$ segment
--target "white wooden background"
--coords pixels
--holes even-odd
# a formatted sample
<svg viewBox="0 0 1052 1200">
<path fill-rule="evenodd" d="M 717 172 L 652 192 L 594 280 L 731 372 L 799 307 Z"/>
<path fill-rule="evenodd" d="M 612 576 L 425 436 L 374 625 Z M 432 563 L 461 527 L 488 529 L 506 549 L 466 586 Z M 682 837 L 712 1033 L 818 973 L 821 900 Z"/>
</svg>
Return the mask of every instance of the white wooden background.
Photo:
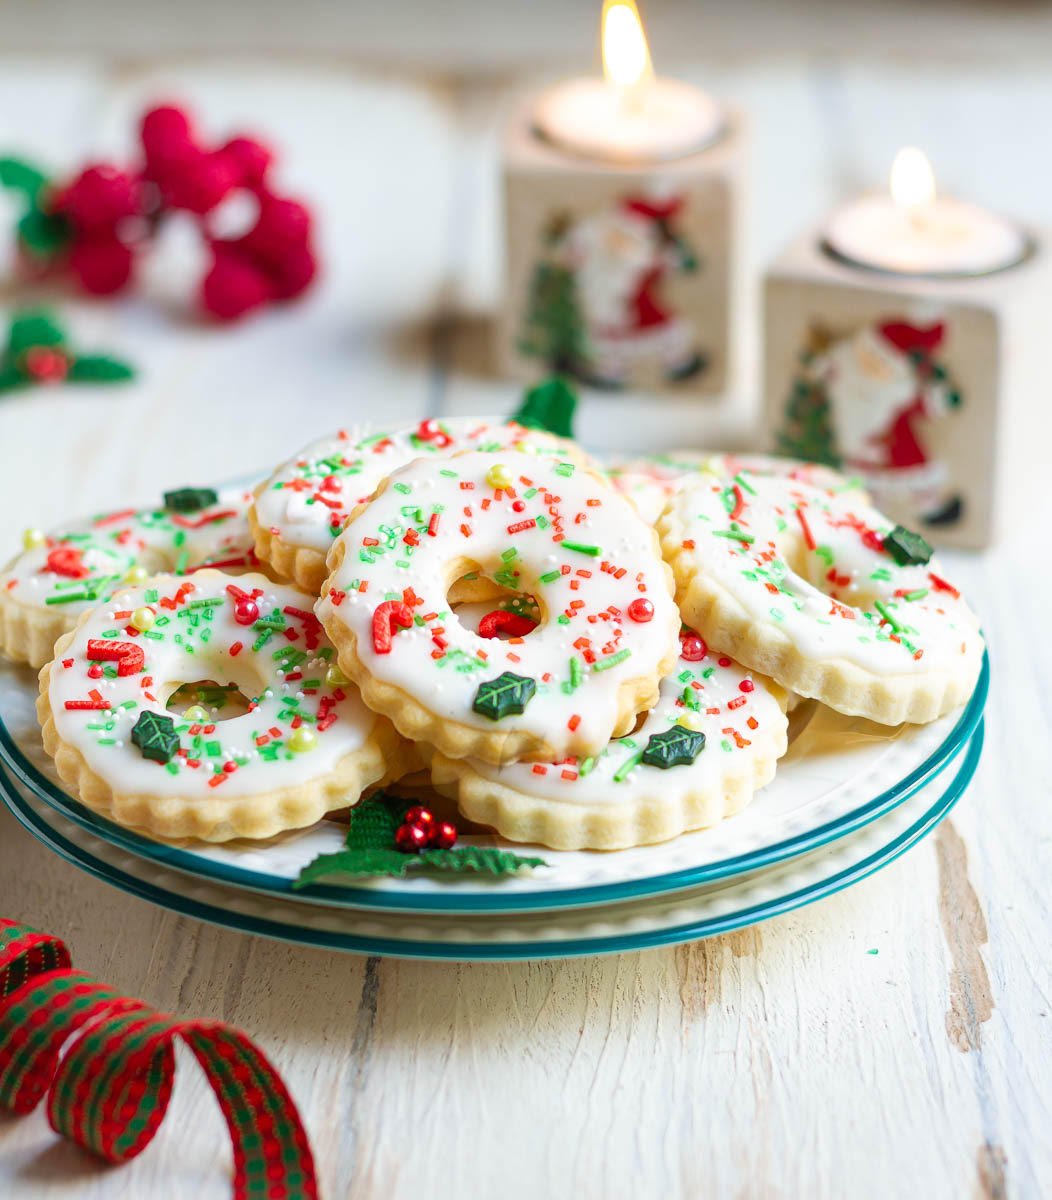
<svg viewBox="0 0 1052 1200">
<path fill-rule="evenodd" d="M 68 938 L 78 965 L 167 1010 L 234 1021 L 256 1038 L 280 1067 L 305 1115 L 327 1197 L 889 1197 L 1037 1197 L 1052 1191 L 1049 854 L 1052 808 L 1048 526 L 1041 514 L 1020 513 L 1011 536 L 989 555 L 954 562 L 988 626 L 995 677 L 984 762 L 967 797 L 935 836 L 874 879 L 817 906 L 712 942 L 610 958 L 532 965 L 435 965 L 355 958 L 268 943 L 169 915 L 79 874 L 0 814 L 0 912 Z M 121 147 L 144 99 L 176 95 L 197 105 L 217 132 L 236 124 L 268 131 L 286 154 L 285 178 L 318 203 L 328 268 L 324 285 L 301 307 L 226 332 L 197 328 L 140 302 L 66 308 L 82 345 L 114 348 L 139 362 L 143 380 L 128 391 L 67 389 L 0 400 L 0 547 L 14 548 L 20 529 L 268 465 L 304 441 L 356 416 L 414 420 L 426 414 L 509 409 L 514 393 L 486 375 L 483 331 L 498 289 L 495 160 L 499 111 L 529 72 L 518 59 L 506 73 L 432 72 L 407 64 L 370 70 L 335 56 L 104 62 L 80 56 L 59 28 L 56 42 L 69 56 L 0 58 L 0 144 L 61 162 Z M 984 60 L 993 24 L 964 60 L 930 37 L 909 61 L 830 60 L 809 54 L 796 36 L 789 51 L 749 54 L 746 36 L 731 55 L 696 56 L 679 70 L 753 111 L 756 139 L 749 253 L 755 271 L 795 230 L 859 184 L 879 181 L 899 143 L 921 142 L 955 190 L 1039 221 L 1052 212 L 1045 132 L 1052 121 L 1052 80 L 1041 57 Z M 132 1166 L 107 1170 L 54 1139 L 42 1115 L 0 1122 L 0 1195 L 111 1199 L 226 1196 L 229 1155 L 220 1116 L 195 1068 L 184 1062 L 172 1111 L 157 1142 Z M 585 404 L 584 433 L 610 441 L 609 400 Z M 615 415 L 632 418 L 632 402 L 613 401 Z M 31 21 L 62 7 L 40 2 Z"/>
</svg>

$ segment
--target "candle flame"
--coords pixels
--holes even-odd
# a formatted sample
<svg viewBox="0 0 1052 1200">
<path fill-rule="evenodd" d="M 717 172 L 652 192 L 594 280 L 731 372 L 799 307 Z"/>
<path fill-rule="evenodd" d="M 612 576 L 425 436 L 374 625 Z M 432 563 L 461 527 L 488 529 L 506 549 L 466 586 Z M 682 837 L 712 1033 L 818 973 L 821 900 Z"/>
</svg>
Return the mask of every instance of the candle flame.
<svg viewBox="0 0 1052 1200">
<path fill-rule="evenodd" d="M 890 190 L 894 204 L 907 212 L 915 213 L 930 206 L 935 201 L 936 191 L 935 178 L 930 162 L 924 153 L 916 147 L 904 147 L 898 151 L 893 162 L 890 175 Z"/>
<path fill-rule="evenodd" d="M 653 74 L 648 44 L 635 0 L 604 0 L 602 15 L 602 55 L 604 76 L 609 83 L 624 89 L 631 88 Z"/>
</svg>

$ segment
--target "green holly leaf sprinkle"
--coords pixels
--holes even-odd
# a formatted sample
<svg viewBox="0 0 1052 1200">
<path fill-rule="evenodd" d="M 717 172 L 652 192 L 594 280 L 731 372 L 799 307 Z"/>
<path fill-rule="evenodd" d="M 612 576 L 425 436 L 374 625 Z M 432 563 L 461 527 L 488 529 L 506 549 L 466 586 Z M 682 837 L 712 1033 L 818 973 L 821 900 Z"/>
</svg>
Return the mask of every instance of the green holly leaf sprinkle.
<svg viewBox="0 0 1052 1200">
<path fill-rule="evenodd" d="M 897 524 L 883 539 L 883 547 L 898 565 L 919 565 L 928 563 L 934 552 L 932 547 L 923 536 Z"/>
<path fill-rule="evenodd" d="M 49 181 L 47 176 L 34 165 L 13 157 L 1 157 L 0 162 L 0 185 L 9 190 L 21 192 L 30 203 L 36 204 L 42 191 Z"/>
<path fill-rule="evenodd" d="M 642 754 L 641 762 L 664 770 L 675 766 L 692 764 L 704 748 L 706 741 L 704 733 L 676 725 L 667 730 L 651 736 Z"/>
<path fill-rule="evenodd" d="M 67 377 L 70 382 L 102 383 L 119 382 L 133 379 L 135 375 L 134 368 L 129 364 L 106 355 L 84 355 L 74 359 L 70 365 Z"/>
<path fill-rule="evenodd" d="M 16 358 L 29 349 L 40 346 L 53 347 L 62 347 L 66 342 L 66 333 L 55 319 L 45 311 L 25 311 L 16 315 L 11 322 L 8 335 L 7 353 L 12 358 Z"/>
<path fill-rule="evenodd" d="M 185 487 L 164 493 L 164 505 L 167 510 L 179 513 L 190 513 L 197 512 L 217 503 L 218 499 L 217 492 L 212 488 Z"/>
<path fill-rule="evenodd" d="M 150 711 L 143 711 L 138 718 L 131 732 L 131 740 L 140 750 L 143 757 L 163 764 L 169 762 L 179 747 L 179 737 L 175 730 L 174 720 L 170 717 Z"/>
<path fill-rule="evenodd" d="M 497 722 L 509 714 L 522 714 L 536 692 L 536 682 L 531 678 L 517 675 L 509 670 L 492 680 L 484 681 L 478 687 L 472 707 L 475 712 Z"/>
</svg>

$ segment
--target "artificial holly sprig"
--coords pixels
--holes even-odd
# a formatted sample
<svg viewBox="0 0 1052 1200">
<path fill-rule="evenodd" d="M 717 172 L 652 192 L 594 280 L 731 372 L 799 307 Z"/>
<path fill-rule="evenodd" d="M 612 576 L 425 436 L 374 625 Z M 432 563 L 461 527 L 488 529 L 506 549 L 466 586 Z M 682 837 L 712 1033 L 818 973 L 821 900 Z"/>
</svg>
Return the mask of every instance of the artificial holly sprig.
<svg viewBox="0 0 1052 1200">
<path fill-rule="evenodd" d="M 51 314 L 43 311 L 23 311 L 12 318 L 5 347 L 0 355 L 0 393 L 27 386 L 66 382 L 77 383 L 106 383 L 123 382 L 134 378 L 134 369 L 127 363 L 108 355 L 78 353 L 70 347 L 66 331 Z"/>
<path fill-rule="evenodd" d="M 332 876 L 375 877 L 401 877 L 424 870 L 458 874 L 485 873 L 500 877 L 523 869 L 547 865 L 543 859 L 520 855 L 494 847 L 456 846 L 457 830 L 451 823 L 437 820 L 429 809 L 384 792 L 377 792 L 351 809 L 350 823 L 343 850 L 319 856 L 302 869 L 293 886 L 298 889 Z"/>
<path fill-rule="evenodd" d="M 539 429 L 567 438 L 573 438 L 573 418 L 577 402 L 576 392 L 562 376 L 553 375 L 526 391 L 519 406 L 510 419 L 528 428 Z"/>
</svg>

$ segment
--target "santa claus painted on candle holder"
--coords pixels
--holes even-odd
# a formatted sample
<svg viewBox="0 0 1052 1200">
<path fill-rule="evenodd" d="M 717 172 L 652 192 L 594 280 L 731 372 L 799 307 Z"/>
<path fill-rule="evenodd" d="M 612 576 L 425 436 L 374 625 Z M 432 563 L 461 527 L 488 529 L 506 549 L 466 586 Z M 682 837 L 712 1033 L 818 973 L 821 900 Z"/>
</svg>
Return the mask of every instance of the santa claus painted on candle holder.
<svg viewBox="0 0 1052 1200">
<path fill-rule="evenodd" d="M 665 287 L 673 275 L 698 271 L 698 259 L 676 226 L 685 204 L 684 196 L 632 193 L 611 206 L 578 218 L 564 213 L 553 219 L 545 233 L 545 253 L 534 269 L 520 350 L 545 361 L 550 369 L 574 375 L 597 386 L 617 388 L 630 384 L 641 368 L 657 369 L 667 382 L 691 379 L 707 365 L 694 327 L 676 312 Z"/>
<path fill-rule="evenodd" d="M 808 347 L 800 354 L 801 369 L 785 408 L 785 422 L 779 436 L 779 447 L 786 453 L 848 469 L 861 476 L 878 506 L 892 515 L 931 526 L 950 526 L 963 517 L 963 499 L 951 489 L 947 464 L 929 452 L 924 426 L 955 412 L 961 405 L 961 396 L 937 356 L 947 330 L 942 320 L 922 324 L 896 315 L 869 323 L 846 335 L 835 335 L 823 327 L 812 326 Z"/>
</svg>

